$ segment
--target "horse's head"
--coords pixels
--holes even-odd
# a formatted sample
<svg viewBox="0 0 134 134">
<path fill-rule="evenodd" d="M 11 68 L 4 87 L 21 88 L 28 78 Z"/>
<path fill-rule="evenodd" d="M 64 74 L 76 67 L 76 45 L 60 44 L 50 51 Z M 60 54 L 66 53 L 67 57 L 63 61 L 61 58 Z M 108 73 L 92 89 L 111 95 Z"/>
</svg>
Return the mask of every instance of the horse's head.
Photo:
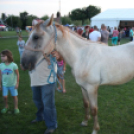
<svg viewBox="0 0 134 134">
<path fill-rule="evenodd" d="M 35 66 L 39 59 L 41 59 L 45 53 L 48 54 L 54 49 L 55 45 L 54 40 L 55 42 L 55 29 L 53 25 L 52 26 L 53 20 L 53 14 L 52 17 L 49 19 L 45 21 L 39 20 L 41 21 L 35 20 L 33 20 L 32 24 L 34 27 L 26 43 L 25 51 L 23 53 L 21 60 L 22 67 L 25 69 L 29 69 L 30 70 L 34 69 Z"/>
</svg>

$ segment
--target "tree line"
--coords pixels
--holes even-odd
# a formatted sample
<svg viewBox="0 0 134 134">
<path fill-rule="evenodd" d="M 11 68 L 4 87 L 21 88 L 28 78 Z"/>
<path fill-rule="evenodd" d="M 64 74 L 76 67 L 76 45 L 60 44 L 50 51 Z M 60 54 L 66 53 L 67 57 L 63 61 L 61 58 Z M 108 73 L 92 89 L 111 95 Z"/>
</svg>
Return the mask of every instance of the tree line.
<svg viewBox="0 0 134 134">
<path fill-rule="evenodd" d="M 87 7 L 79 8 L 75 9 L 70 12 L 69 13 L 67 16 L 63 16 L 63 18 L 61 15 L 61 21 L 63 25 L 67 24 L 68 22 L 68 24 L 81 25 L 88 24 L 90 23 L 90 19 L 97 14 L 101 12 L 101 8 L 96 6 L 90 5 Z M 28 13 L 25 11 L 21 13 L 20 14 L 19 16 L 11 15 L 7 17 L 5 13 L 2 13 L 1 17 L 5 24 L 7 24 L 9 26 L 14 28 L 18 26 L 19 27 L 22 29 L 25 29 L 26 26 L 31 26 L 31 23 L 33 19 L 38 18 L 38 16 L 32 15 Z M 45 15 L 39 19 L 45 20 L 49 18 L 49 16 L 48 15 Z M 59 12 L 56 13 L 59 15 Z"/>
</svg>

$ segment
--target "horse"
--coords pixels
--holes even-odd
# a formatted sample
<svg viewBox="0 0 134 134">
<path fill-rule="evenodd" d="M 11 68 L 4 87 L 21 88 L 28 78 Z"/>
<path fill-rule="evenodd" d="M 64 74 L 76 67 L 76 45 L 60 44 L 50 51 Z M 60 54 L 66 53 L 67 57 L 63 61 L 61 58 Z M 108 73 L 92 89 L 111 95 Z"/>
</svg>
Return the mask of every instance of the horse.
<svg viewBox="0 0 134 134">
<path fill-rule="evenodd" d="M 26 43 L 26 47 L 21 59 L 21 63 L 24 69 L 33 70 L 40 60 L 51 53 L 53 50 L 57 50 L 60 53 L 71 68 L 73 76 L 74 76 L 77 84 L 81 87 L 83 98 L 83 102 L 85 110 L 85 115 L 84 119 L 81 123 L 82 126 L 87 126 L 90 118 L 90 114 L 92 115 L 94 120 L 94 124 L 92 134 L 97 134 L 100 128 L 97 115 L 98 111 L 97 97 L 98 95 L 98 89 L 100 85 L 117 85 L 125 83 L 131 80 L 134 76 L 134 43 L 132 42 L 117 46 L 108 46 L 103 44 L 99 42 L 92 42 L 81 37 L 67 28 L 59 24 L 53 23 L 53 14 L 51 18 L 45 21 L 41 21 L 35 25 Z"/>
</svg>

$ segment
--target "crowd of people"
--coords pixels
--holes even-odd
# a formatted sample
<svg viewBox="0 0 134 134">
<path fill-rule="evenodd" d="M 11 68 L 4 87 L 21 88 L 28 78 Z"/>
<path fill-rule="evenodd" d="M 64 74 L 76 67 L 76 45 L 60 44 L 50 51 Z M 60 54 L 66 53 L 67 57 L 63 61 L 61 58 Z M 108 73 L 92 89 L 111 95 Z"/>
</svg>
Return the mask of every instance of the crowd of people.
<svg viewBox="0 0 134 134">
<path fill-rule="evenodd" d="M 81 36 L 89 40 L 94 41 L 100 41 L 106 44 L 108 44 L 108 39 L 111 38 L 112 40 L 112 45 L 118 45 L 116 44 L 120 45 L 120 42 L 121 38 L 125 37 L 129 37 L 131 42 L 132 41 L 134 40 L 134 27 L 129 27 L 125 28 L 127 27 L 119 28 L 116 27 L 112 28 L 114 27 L 109 28 L 111 27 L 104 25 L 106 24 L 102 24 L 100 30 L 97 26 L 91 27 L 88 25 L 84 27 L 80 26 L 76 27 L 77 26 L 70 28 L 72 27 L 68 27 L 72 30 L 76 32 Z"/>
</svg>

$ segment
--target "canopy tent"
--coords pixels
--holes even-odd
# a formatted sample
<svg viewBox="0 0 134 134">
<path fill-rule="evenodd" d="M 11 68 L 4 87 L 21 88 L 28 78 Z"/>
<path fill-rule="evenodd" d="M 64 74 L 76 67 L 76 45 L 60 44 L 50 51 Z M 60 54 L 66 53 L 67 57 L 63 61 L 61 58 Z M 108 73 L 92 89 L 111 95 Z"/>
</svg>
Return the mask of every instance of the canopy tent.
<svg viewBox="0 0 134 134">
<path fill-rule="evenodd" d="M 106 26 L 113 27 L 119 27 L 119 26 L 121 27 L 134 26 L 134 8 L 124 8 L 122 9 L 109 9 L 91 18 L 91 26 L 97 25 L 96 26 L 99 28 L 101 28 L 101 24 L 105 24 Z"/>
<path fill-rule="evenodd" d="M 69 24 L 67 24 L 63 26 L 67 26 L 68 28 Z"/>
<path fill-rule="evenodd" d="M 2 24 L 0 24 L 0 28 L 5 28 L 6 26 Z"/>
<path fill-rule="evenodd" d="M 72 24 L 70 25 L 68 26 L 71 27 L 75 26 L 76 25 Z"/>
</svg>

